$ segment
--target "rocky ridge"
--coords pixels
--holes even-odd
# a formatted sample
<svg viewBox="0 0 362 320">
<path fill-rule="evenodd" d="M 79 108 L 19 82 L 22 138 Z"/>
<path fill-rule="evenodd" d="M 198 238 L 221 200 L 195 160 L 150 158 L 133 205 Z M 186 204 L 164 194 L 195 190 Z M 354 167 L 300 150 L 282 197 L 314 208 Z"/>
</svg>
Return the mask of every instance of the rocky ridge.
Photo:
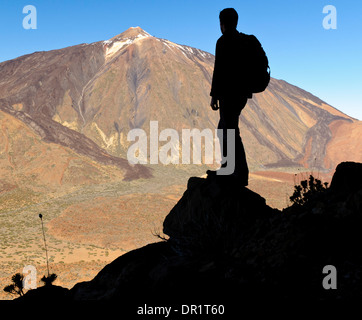
<svg viewBox="0 0 362 320">
<path fill-rule="evenodd" d="M 151 244 L 125 254 L 108 265 L 91 281 L 79 283 L 69 290 L 58 288 L 53 289 L 65 300 L 150 301 L 175 301 L 187 293 L 187 297 L 217 299 L 218 303 L 230 299 L 241 301 L 285 301 L 360 300 L 362 296 L 361 268 L 362 264 L 360 227 L 362 223 L 362 164 L 345 162 L 338 166 L 330 187 L 324 192 L 316 194 L 313 199 L 303 206 L 294 205 L 281 211 L 267 207 L 264 199 L 246 188 L 239 188 L 230 181 L 190 178 L 188 187 L 181 199 L 166 218 L 164 224 L 164 232 L 170 236 L 168 240 Z M 333 265 L 338 272 L 338 290 L 327 290 L 321 285 L 325 275 L 322 269 L 327 265 Z M 23 300 L 40 299 L 45 289 L 28 291 Z"/>
</svg>

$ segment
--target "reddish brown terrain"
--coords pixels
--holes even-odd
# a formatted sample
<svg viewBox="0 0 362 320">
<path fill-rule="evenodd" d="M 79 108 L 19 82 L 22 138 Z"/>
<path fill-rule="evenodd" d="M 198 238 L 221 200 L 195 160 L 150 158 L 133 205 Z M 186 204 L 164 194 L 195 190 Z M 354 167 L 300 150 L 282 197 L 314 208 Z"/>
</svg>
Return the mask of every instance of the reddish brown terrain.
<svg viewBox="0 0 362 320">
<path fill-rule="evenodd" d="M 38 52 L 1 63 L 0 68 L 2 76 L 0 83 L 0 109 L 25 123 L 43 140 L 67 147 L 98 162 L 115 165 L 126 171 L 128 176 L 136 178 L 150 175 L 148 170 L 141 168 L 133 169 L 128 167 L 128 163 L 122 160 L 130 143 L 126 138 L 130 129 L 141 128 L 148 132 L 150 121 L 158 120 L 160 132 L 163 128 L 171 128 L 180 132 L 182 128 L 215 129 L 219 115 L 208 107 L 210 84 L 214 60 L 214 56 L 206 52 L 151 36 L 139 27 L 132 28 L 109 40 L 45 52 Z M 339 160 L 333 158 L 335 152 L 328 152 L 329 144 L 353 129 L 356 135 L 361 129 L 358 121 L 346 115 L 309 93 L 284 81 L 272 79 L 265 93 L 255 95 L 243 112 L 241 118 L 242 133 L 249 156 L 249 162 L 254 168 L 296 166 L 313 167 L 325 170 L 333 169 Z M 359 151 L 348 146 L 356 146 L 356 141 L 350 139 L 345 146 L 351 159 L 360 157 Z M 335 131 L 335 122 L 342 123 L 344 130 Z M 341 149 L 340 154 L 348 154 Z"/>
<path fill-rule="evenodd" d="M 361 162 L 362 154 L 362 133 L 362 122 L 360 121 L 351 123 L 347 123 L 343 121 L 336 121 L 331 123 L 329 127 L 332 133 L 332 137 L 328 144 L 327 151 L 326 149 L 325 166 L 328 167 L 333 168 L 335 164 L 346 160 L 346 158 L 351 161 Z"/>
<path fill-rule="evenodd" d="M 214 60 L 214 55 L 198 49 L 154 37 L 138 27 L 131 28 L 109 40 L 44 52 L 37 52 L 0 63 L 0 233 L 3 239 L 0 246 L 0 288 L 7 284 L 12 274 L 21 270 L 24 265 L 33 264 L 42 271 L 45 261 L 38 213 L 43 213 L 49 244 L 52 269 L 59 274 L 59 283 L 70 286 L 81 279 L 94 276 L 94 272 L 118 255 L 132 249 L 157 240 L 153 234 L 159 232 L 164 218 L 182 195 L 190 176 L 202 176 L 207 168 L 203 165 L 130 165 L 126 158 L 128 146 L 127 135 L 132 128 L 142 128 L 148 134 L 150 121 L 158 120 L 159 130 L 170 127 L 180 133 L 182 129 L 216 129 L 219 114 L 209 108 L 209 92 Z M 284 81 L 272 78 L 266 91 L 256 95 L 249 101 L 240 118 L 240 127 L 251 171 L 249 187 L 263 196 L 271 206 L 282 208 L 288 206 L 293 185 L 313 173 L 328 182 L 338 162 L 350 160 L 362 162 L 361 140 L 362 134 L 361 122 L 348 116 L 309 93 Z M 0 298 L 10 298 L 1 291 Z"/>
</svg>

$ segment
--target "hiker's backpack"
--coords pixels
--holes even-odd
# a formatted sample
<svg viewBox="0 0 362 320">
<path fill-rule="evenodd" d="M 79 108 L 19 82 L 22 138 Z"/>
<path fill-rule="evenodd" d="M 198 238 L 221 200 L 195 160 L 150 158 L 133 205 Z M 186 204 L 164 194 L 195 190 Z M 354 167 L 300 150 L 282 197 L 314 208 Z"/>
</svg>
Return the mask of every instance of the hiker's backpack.
<svg viewBox="0 0 362 320">
<path fill-rule="evenodd" d="M 263 92 L 267 87 L 269 83 L 270 79 L 270 70 L 269 66 L 268 59 L 262 46 L 258 40 L 254 35 L 247 35 L 243 33 L 240 33 L 242 44 L 243 50 L 247 50 L 246 55 L 247 58 L 245 62 L 246 76 L 245 82 L 247 86 L 247 90 L 251 93 L 256 93 Z"/>
</svg>

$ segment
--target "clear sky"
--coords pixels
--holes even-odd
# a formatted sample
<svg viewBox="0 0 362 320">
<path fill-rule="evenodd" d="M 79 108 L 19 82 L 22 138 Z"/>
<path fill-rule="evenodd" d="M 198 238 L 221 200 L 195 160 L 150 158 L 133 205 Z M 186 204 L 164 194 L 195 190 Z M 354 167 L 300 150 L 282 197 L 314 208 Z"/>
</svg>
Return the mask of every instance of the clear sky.
<svg viewBox="0 0 362 320">
<path fill-rule="evenodd" d="M 0 0 L 0 62 L 36 51 L 49 50 L 78 44 L 106 40 L 124 31 L 132 26 L 139 26 L 152 35 L 178 43 L 193 46 L 214 54 L 215 43 L 220 34 L 218 14 L 224 7 L 234 7 L 239 13 L 238 30 L 258 37 L 268 55 L 273 77 L 285 80 L 310 92 L 345 113 L 362 121 L 362 0 L 174 0 L 26 0 Z M 33 5 L 37 10 L 37 29 L 23 29 L 24 12 L 23 7 L 27 5 Z M 329 14 L 321 12 L 326 5 L 333 5 L 336 9 L 337 29 L 324 29 L 322 20 Z"/>
</svg>

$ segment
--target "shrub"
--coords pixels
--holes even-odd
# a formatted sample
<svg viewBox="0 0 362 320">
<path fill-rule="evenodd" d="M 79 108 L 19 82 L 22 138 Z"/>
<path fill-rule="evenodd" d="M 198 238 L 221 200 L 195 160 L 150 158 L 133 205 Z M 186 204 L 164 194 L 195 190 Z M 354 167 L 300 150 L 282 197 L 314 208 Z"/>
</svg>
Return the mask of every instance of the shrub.
<svg viewBox="0 0 362 320">
<path fill-rule="evenodd" d="M 24 294 L 23 289 L 24 289 L 23 285 L 24 275 L 20 273 L 17 273 L 12 276 L 12 284 L 9 285 L 5 287 L 4 288 L 3 290 L 8 293 L 13 294 L 18 294 L 19 296 L 23 296 Z"/>
<path fill-rule="evenodd" d="M 41 279 L 41 280 L 44 284 L 46 286 L 51 286 L 53 282 L 57 279 L 57 275 L 54 273 L 51 274 L 47 276 L 43 276 Z"/>
<path fill-rule="evenodd" d="M 305 204 L 317 195 L 325 191 L 328 187 L 328 182 L 322 183 L 321 180 L 315 178 L 311 175 L 310 175 L 308 180 L 304 180 L 300 182 L 300 185 L 295 185 L 294 187 L 294 191 L 293 195 L 289 198 L 292 203 L 298 205 L 303 205 Z"/>
</svg>

